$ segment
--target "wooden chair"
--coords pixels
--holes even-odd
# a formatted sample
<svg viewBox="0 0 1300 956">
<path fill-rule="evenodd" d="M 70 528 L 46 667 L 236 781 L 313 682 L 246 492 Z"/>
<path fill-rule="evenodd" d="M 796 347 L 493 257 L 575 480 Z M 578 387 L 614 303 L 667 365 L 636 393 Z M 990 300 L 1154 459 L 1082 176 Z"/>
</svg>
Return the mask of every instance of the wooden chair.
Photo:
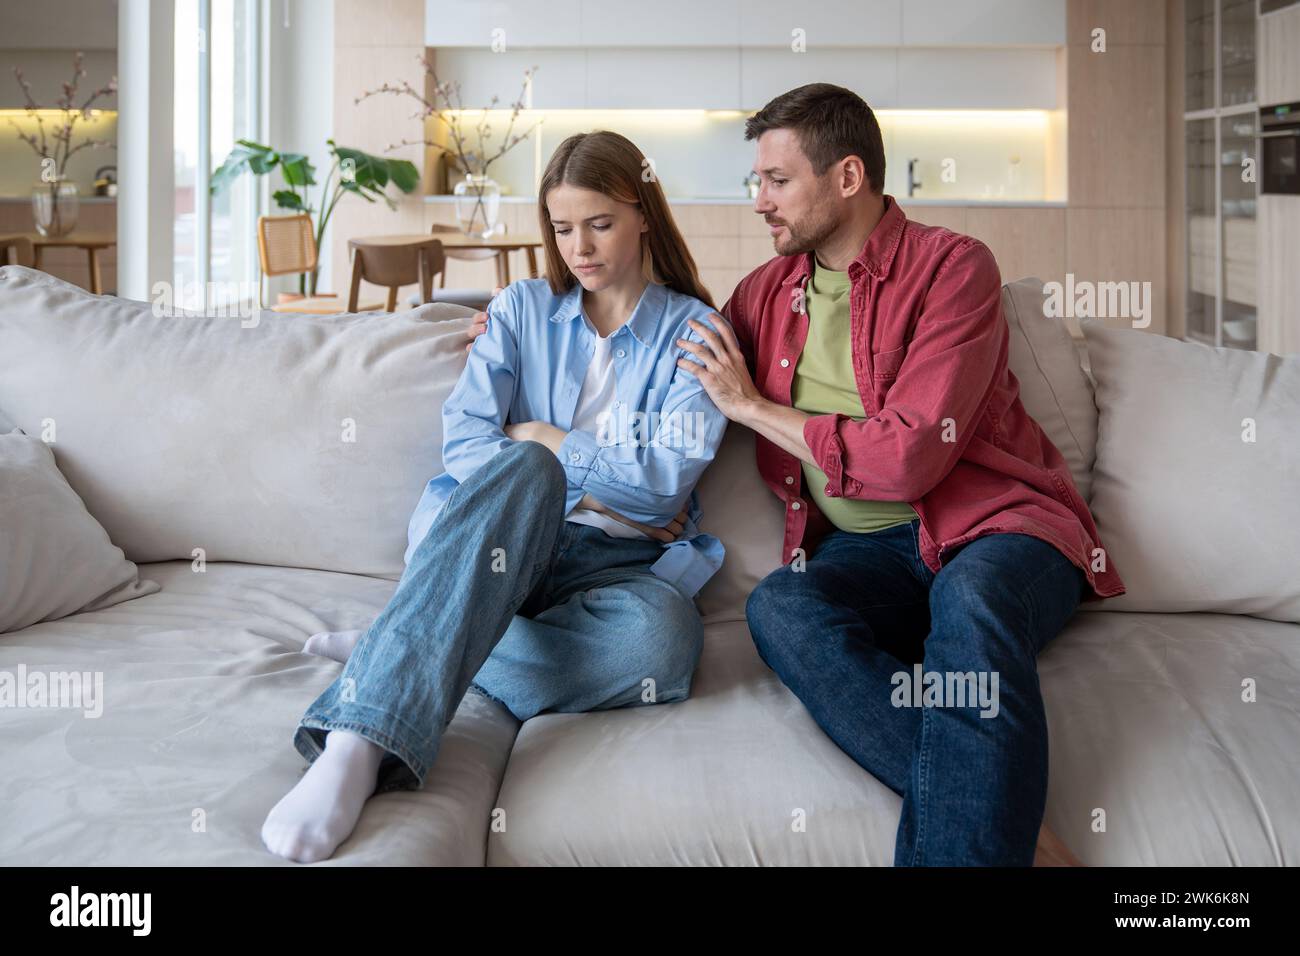
<svg viewBox="0 0 1300 956">
<path fill-rule="evenodd" d="M 395 312 L 399 287 L 418 283 L 420 291 L 419 303 L 432 302 L 434 276 L 445 271 L 446 255 L 441 242 L 437 238 L 416 239 L 406 236 L 395 236 L 390 238 L 378 237 L 359 240 L 349 240 L 349 249 L 353 259 L 353 266 L 348 311 L 367 311 L 358 307 L 361 280 L 387 288 L 388 292 L 385 311 Z"/>
<path fill-rule="evenodd" d="M 259 305 L 266 309 L 262 276 L 309 273 L 317 267 L 318 255 L 310 216 L 303 214 L 280 216 L 262 216 L 257 219 L 258 245 L 261 268 L 259 279 Z M 272 311 L 278 312 L 323 315 L 345 312 L 345 303 L 337 296 L 322 296 L 318 295 L 286 301 L 270 307 Z M 368 303 L 359 309 L 355 301 L 346 311 L 368 311 L 380 308 L 379 303 Z"/>
<path fill-rule="evenodd" d="M 15 236 L 0 236 L 0 265 L 11 264 L 35 268 L 35 250 L 31 240 L 24 236 L 19 235 Z"/>
<path fill-rule="evenodd" d="M 492 290 L 469 288 L 445 289 L 446 269 L 439 274 L 438 286 L 433 292 L 432 301 L 450 303 L 470 307 L 478 311 L 485 310 L 492 297 Z M 453 246 L 443 246 L 446 258 L 467 261 L 480 261 L 495 257 L 497 285 L 503 287 L 509 284 L 507 253 L 491 249 L 471 248 L 457 248 Z M 458 234 L 462 231 L 456 226 L 435 223 L 431 228 L 431 234 Z M 415 296 L 409 300 L 412 306 L 421 304 Z"/>
<path fill-rule="evenodd" d="M 480 261 L 494 257 L 497 276 L 497 285 L 503 287 L 509 284 L 508 263 L 508 253 L 490 249 L 458 248 L 449 248 L 445 250 L 448 258 L 466 261 Z M 435 235 L 439 233 L 460 233 L 459 227 L 445 224 L 433 224 L 430 231 Z M 440 277 L 439 288 L 444 288 L 445 274 Z M 504 234 L 507 227 L 501 222 L 500 231 Z"/>
</svg>

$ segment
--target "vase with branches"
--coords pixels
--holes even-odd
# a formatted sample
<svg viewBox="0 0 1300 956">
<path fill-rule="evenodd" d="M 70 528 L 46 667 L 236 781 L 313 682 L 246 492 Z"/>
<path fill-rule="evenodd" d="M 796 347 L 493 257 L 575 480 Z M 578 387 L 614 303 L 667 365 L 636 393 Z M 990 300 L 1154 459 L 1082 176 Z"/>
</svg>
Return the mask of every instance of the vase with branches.
<svg viewBox="0 0 1300 956">
<path fill-rule="evenodd" d="M 501 100 L 495 94 L 472 127 L 466 123 L 461 82 L 443 82 L 439 79 L 431 54 L 418 57 L 430 82 L 432 99 L 414 89 L 407 80 L 397 84 L 386 83 L 355 98 L 355 104 L 375 95 L 387 94 L 410 97 L 420 105 L 413 117 L 420 119 L 427 130 L 427 120 L 433 118 L 444 127 L 450 146 L 424 137 L 417 140 L 403 138 L 399 143 L 388 145 L 387 151 L 410 145 L 421 145 L 439 149 L 454 167 L 464 174 L 464 179 L 457 185 L 458 211 L 462 229 L 468 234 L 488 238 L 495 230 L 499 187 L 488 175 L 490 166 L 527 137 L 542 123 L 540 118 L 520 134 L 515 131 L 530 83 L 537 70 L 536 65 L 525 71 L 519 95 L 508 107 L 510 111 L 503 134 L 498 142 L 494 141 L 491 113 Z M 462 195 L 468 200 L 462 210 L 459 199 Z"/>
<path fill-rule="evenodd" d="M 113 76 L 108 84 L 92 92 L 78 105 L 81 79 L 86 76 L 83 53 L 74 54 L 72 79 L 62 84 L 63 93 L 52 112 L 58 113 L 47 130 L 45 111 L 33 98 L 31 86 L 20 67 L 15 67 L 13 73 L 24 95 L 26 115 L 36 123 L 36 132 L 25 132 L 11 116 L 8 121 L 15 129 L 20 140 L 28 144 L 40 159 L 40 183 L 33 191 L 33 211 L 37 230 L 44 236 L 63 236 L 75 228 L 77 217 L 76 187 L 67 177 L 68 161 L 85 148 L 116 147 L 108 140 L 86 137 L 74 145 L 73 141 L 78 121 L 89 121 L 93 116 L 92 106 L 102 97 L 114 95 L 117 91 L 117 77 Z"/>
</svg>

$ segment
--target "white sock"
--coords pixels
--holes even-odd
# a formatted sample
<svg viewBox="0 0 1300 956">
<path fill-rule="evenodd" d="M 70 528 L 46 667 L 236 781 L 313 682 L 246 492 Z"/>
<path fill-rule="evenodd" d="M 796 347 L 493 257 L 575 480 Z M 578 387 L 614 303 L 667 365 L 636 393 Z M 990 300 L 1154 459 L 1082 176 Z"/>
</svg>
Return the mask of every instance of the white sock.
<svg viewBox="0 0 1300 956">
<path fill-rule="evenodd" d="M 264 822 L 261 832 L 262 841 L 272 853 L 298 862 L 309 863 L 328 858 L 354 829 L 366 800 L 373 794 L 377 783 L 377 772 L 385 750 L 357 734 L 342 730 L 330 730 L 326 736 L 326 746 L 294 788 L 275 805 Z"/>
<path fill-rule="evenodd" d="M 326 657 L 341 663 L 346 663 L 358 641 L 365 632 L 364 628 L 334 632 L 330 631 L 314 634 L 304 643 L 303 652 Z"/>
</svg>

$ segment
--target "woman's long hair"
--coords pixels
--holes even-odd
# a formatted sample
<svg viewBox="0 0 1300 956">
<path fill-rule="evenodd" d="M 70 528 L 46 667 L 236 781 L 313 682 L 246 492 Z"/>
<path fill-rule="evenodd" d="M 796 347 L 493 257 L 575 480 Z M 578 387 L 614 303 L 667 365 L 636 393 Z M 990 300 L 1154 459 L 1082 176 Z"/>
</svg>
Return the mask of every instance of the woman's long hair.
<svg viewBox="0 0 1300 956">
<path fill-rule="evenodd" d="M 694 297 L 717 309 L 708 291 L 701 283 L 695 263 L 673 218 L 661 186 L 638 148 L 627 138 L 613 131 L 600 130 L 575 134 L 565 139 L 552 155 L 540 182 L 538 205 L 539 222 L 546 255 L 546 276 L 553 293 L 559 295 L 569 291 L 577 280 L 560 255 L 546 201 L 549 191 L 562 184 L 593 190 L 614 200 L 637 205 L 645 216 L 649 231 L 641 234 L 643 273 L 648 280 L 662 284 L 677 292 Z"/>
</svg>

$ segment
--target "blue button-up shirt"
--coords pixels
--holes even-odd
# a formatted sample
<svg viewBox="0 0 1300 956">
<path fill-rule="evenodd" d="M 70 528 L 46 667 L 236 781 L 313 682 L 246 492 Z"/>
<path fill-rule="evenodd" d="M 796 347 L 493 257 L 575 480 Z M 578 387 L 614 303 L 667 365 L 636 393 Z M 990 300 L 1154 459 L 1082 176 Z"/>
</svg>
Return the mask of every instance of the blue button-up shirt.
<svg viewBox="0 0 1300 956">
<path fill-rule="evenodd" d="M 729 420 L 716 408 L 698 378 L 677 366 L 679 356 L 695 361 L 675 340 L 704 341 L 686 322 L 691 318 L 711 326 L 709 305 L 655 283 L 648 284 L 630 318 L 609 339 L 616 378 L 616 399 L 598 434 L 572 428 L 580 390 L 595 347 L 595 335 L 582 316 L 582 286 L 576 283 L 568 293 L 555 296 L 544 278 L 512 282 L 490 303 L 487 331 L 475 340 L 462 375 L 443 407 L 443 472 L 429 481 L 408 526 L 407 562 L 428 531 L 451 490 L 512 441 L 503 431 L 506 422 L 545 421 L 567 431 L 558 455 L 568 477 L 566 514 L 572 511 L 586 493 L 629 518 L 662 528 L 685 508 L 689 516 L 682 532 L 650 569 L 692 597 L 721 566 L 725 551 L 720 540 L 699 530 L 700 511 L 694 487 L 719 446 Z"/>
</svg>

